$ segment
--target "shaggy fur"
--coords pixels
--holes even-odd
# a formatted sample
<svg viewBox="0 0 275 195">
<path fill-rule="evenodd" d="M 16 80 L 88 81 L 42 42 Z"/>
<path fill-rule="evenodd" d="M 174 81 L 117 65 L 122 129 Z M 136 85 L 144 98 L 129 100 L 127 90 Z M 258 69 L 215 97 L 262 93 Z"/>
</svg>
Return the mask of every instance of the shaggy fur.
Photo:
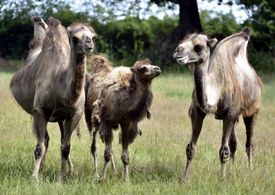
<svg viewBox="0 0 275 195">
<path fill-rule="evenodd" d="M 124 165 L 125 179 L 128 179 L 128 165 L 129 161 L 128 152 L 128 145 L 133 142 L 135 138 L 140 131 L 138 128 L 138 122 L 147 116 L 149 117 L 149 111 L 152 101 L 151 83 L 152 79 L 160 74 L 160 70 L 159 67 L 150 65 L 150 61 L 146 58 L 145 60 L 137 61 L 132 68 L 122 67 L 115 68 L 111 70 L 105 63 L 98 63 L 97 67 L 94 67 L 96 73 L 93 74 L 89 81 L 90 86 L 87 95 L 88 97 L 86 106 L 92 107 L 93 114 L 87 118 L 92 118 L 92 123 L 95 127 L 95 133 L 99 128 L 100 135 L 106 146 L 104 155 L 105 159 L 105 164 L 102 177 L 104 178 L 106 174 L 107 163 L 111 160 L 114 169 L 112 153 L 112 148 L 111 144 L 112 140 L 112 130 L 116 128 L 120 125 L 122 131 L 121 136 L 122 148 L 123 146 L 122 160 Z M 95 138 L 94 139 L 91 147 L 94 158 L 96 157 Z M 99 68 L 102 71 L 98 71 Z"/>
<path fill-rule="evenodd" d="M 65 179 L 65 171 L 67 162 L 72 173 L 73 167 L 70 156 L 70 140 L 72 132 L 76 127 L 82 115 L 83 111 L 85 98 L 84 89 L 84 83 L 86 72 L 86 55 L 92 51 L 94 46 L 93 40 L 95 36 L 94 31 L 89 31 L 90 27 L 80 26 L 83 31 L 79 30 L 74 34 L 74 29 L 76 26 L 69 28 L 73 30 L 68 33 L 60 22 L 53 18 L 48 18 L 48 28 L 42 45 L 42 49 L 38 56 L 32 60 L 27 60 L 25 66 L 13 76 L 10 86 L 11 91 L 19 105 L 27 112 L 33 116 L 34 124 L 34 129 L 37 139 L 37 143 L 35 151 L 35 157 L 36 161 L 33 173 L 33 178 L 37 180 L 41 162 L 48 146 L 49 138 L 47 131 L 47 122 L 58 122 L 60 127 L 61 135 L 61 156 L 62 160 L 61 167 L 61 179 Z"/>
<path fill-rule="evenodd" d="M 225 176 L 225 163 L 230 155 L 233 160 L 236 149 L 237 143 L 234 131 L 234 126 L 238 120 L 239 114 L 243 116 L 246 127 L 247 135 L 247 141 L 246 145 L 249 164 L 251 163 L 253 144 L 252 145 L 253 125 L 260 106 L 260 97 L 262 89 L 262 82 L 250 64 L 247 59 L 247 46 L 250 35 L 249 29 L 245 28 L 239 33 L 234 34 L 222 40 L 216 47 L 210 58 L 210 48 L 216 44 L 216 39 L 210 39 L 206 36 L 201 34 L 193 34 L 184 39 L 179 45 L 175 51 L 174 56 L 179 63 L 188 64 L 192 65 L 194 75 L 195 87 L 193 94 L 193 100 L 189 112 L 192 122 L 192 137 L 190 142 L 187 147 L 186 152 L 188 160 L 183 179 L 187 178 L 191 163 L 195 150 L 195 146 L 200 133 L 204 118 L 207 113 L 214 113 L 217 119 L 223 120 L 223 133 L 222 144 L 220 149 L 221 175 Z"/>
</svg>

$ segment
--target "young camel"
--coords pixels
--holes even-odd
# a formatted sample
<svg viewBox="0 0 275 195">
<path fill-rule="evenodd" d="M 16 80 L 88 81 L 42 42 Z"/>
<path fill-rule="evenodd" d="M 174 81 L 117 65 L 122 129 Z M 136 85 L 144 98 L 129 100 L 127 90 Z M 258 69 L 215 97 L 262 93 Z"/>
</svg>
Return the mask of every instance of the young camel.
<svg viewBox="0 0 275 195">
<path fill-rule="evenodd" d="M 122 149 L 123 149 L 121 158 L 124 166 L 124 177 L 127 182 L 129 180 L 128 163 L 129 165 L 128 145 L 133 142 L 136 137 L 140 132 L 138 128 L 138 122 L 142 120 L 145 116 L 150 117 L 149 109 L 151 105 L 152 101 L 151 83 L 153 79 L 159 75 L 161 71 L 159 67 L 151 65 L 149 59 L 144 59 L 146 60 L 137 61 L 132 68 L 122 67 L 115 68 L 110 72 L 106 67 L 102 69 L 102 75 L 97 74 L 101 78 L 96 80 L 96 74 L 93 75 L 89 82 L 90 86 L 88 92 L 88 100 L 86 105 L 92 108 L 89 116 L 86 116 L 86 119 L 91 121 L 91 125 L 95 128 L 93 133 L 92 154 L 95 160 L 95 175 L 98 175 L 97 172 L 96 148 L 95 137 L 98 130 L 102 139 L 106 146 L 104 156 L 105 161 L 101 179 L 105 179 L 108 162 L 111 160 L 114 169 L 115 169 L 112 149 L 113 129 L 117 129 L 119 124 L 122 132 L 121 135 Z M 94 86 L 98 86 L 97 81 L 101 83 L 101 88 L 99 91 L 93 90 Z M 98 99 L 92 99 L 89 97 L 93 97 L 93 93 L 97 93 Z M 104 81 L 100 81 L 103 75 L 105 75 Z M 101 62 L 100 67 L 104 67 Z M 89 122 L 87 122 L 89 128 Z"/>
<path fill-rule="evenodd" d="M 94 108 L 99 97 L 103 83 L 107 75 L 111 72 L 113 68 L 112 64 L 108 59 L 101 55 L 95 55 L 90 58 L 90 62 L 92 66 L 92 71 L 91 75 L 87 75 L 86 80 L 85 87 L 85 91 L 86 97 L 84 110 L 85 112 L 85 120 L 89 131 L 92 137 L 91 152 L 93 156 L 95 169 L 94 167 L 94 178 L 99 178 L 98 172 L 98 168 L 96 142 L 96 137 L 98 130 L 99 122 L 98 113 L 94 113 Z M 112 156 L 111 163 L 112 161 L 112 166 L 115 172 L 116 172 L 115 167 L 114 160 Z M 97 128 L 95 129 L 93 131 L 93 128 Z"/>
<path fill-rule="evenodd" d="M 247 141 L 246 142 L 246 150 L 248 158 L 248 162 L 251 167 L 252 163 L 253 141 L 252 143 L 254 124 L 260 105 L 260 97 L 262 89 L 262 84 L 261 80 L 247 60 L 247 46 L 250 35 L 250 29 L 244 28 L 241 32 L 232 35 L 222 40 L 216 47 L 210 57 L 210 48 L 216 44 L 217 39 L 208 39 L 207 35 L 199 34 L 192 34 L 184 39 L 178 46 L 175 51 L 174 56 L 180 64 L 190 64 L 192 68 L 194 75 L 195 88 L 193 92 L 192 102 L 189 110 L 189 114 L 191 118 L 192 126 L 192 134 L 190 142 L 186 147 L 187 163 L 182 179 L 183 181 L 187 179 L 191 168 L 191 163 L 195 153 L 195 149 L 198 138 L 200 134 L 204 119 L 206 114 L 211 113 L 215 114 L 216 119 L 223 120 L 223 128 L 221 148 L 219 152 L 221 165 L 221 176 L 225 177 L 225 165 L 230 156 L 234 160 L 234 154 L 236 150 L 237 142 L 234 131 L 234 128 L 238 120 L 239 115 L 242 115 L 246 128 Z"/>
<path fill-rule="evenodd" d="M 59 21 L 53 18 L 48 18 L 48 28 L 45 39 L 42 45 L 42 50 L 34 60 L 26 61 L 27 64 L 13 76 L 10 84 L 11 92 L 20 106 L 33 117 L 33 127 L 37 139 L 37 143 L 34 154 L 36 160 L 32 176 L 37 181 L 41 162 L 48 146 L 49 138 L 47 127 L 47 122 L 58 122 L 61 132 L 61 170 L 60 179 L 63 180 L 66 176 L 66 163 L 68 163 L 70 172 L 73 172 L 73 166 L 70 155 L 70 144 L 71 134 L 78 124 L 83 112 L 85 98 L 84 89 L 84 83 L 86 72 L 86 55 L 90 54 L 94 48 L 94 39 L 96 35 L 95 31 L 90 27 L 82 24 L 77 24 L 73 25 L 68 28 L 68 34 Z"/>
</svg>

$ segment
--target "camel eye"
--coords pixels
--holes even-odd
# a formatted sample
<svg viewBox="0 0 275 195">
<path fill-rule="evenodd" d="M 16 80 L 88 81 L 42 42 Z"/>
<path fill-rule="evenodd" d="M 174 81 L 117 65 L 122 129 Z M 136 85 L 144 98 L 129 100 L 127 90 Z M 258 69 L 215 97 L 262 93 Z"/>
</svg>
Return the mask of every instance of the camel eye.
<svg viewBox="0 0 275 195">
<path fill-rule="evenodd" d="M 144 65 L 143 67 L 139 68 L 139 72 L 144 73 L 148 70 L 147 69 Z"/>
<path fill-rule="evenodd" d="M 198 53 L 199 53 L 203 50 L 203 46 L 198 44 L 194 46 L 194 51 Z"/>
</svg>

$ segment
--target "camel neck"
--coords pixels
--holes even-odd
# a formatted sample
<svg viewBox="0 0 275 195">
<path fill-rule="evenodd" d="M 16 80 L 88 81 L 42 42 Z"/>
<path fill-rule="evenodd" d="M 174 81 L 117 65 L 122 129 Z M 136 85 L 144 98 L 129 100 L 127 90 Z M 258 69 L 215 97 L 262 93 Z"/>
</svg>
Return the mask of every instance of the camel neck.
<svg viewBox="0 0 275 195">
<path fill-rule="evenodd" d="M 196 64 L 194 70 L 195 93 L 196 97 L 195 97 L 199 105 L 202 109 L 203 110 L 207 112 L 215 112 L 216 106 L 219 100 L 221 93 L 220 87 L 221 83 L 219 83 L 219 79 L 217 74 L 209 69 L 209 58 L 202 63 L 200 63 Z"/>
<path fill-rule="evenodd" d="M 68 94 L 68 100 L 72 103 L 76 102 L 79 97 L 80 96 L 83 89 L 85 79 L 86 71 L 86 56 L 83 54 L 77 53 L 74 51 L 74 47 L 72 46 L 71 52 L 70 65 L 70 72 L 69 77 L 70 84 Z"/>
<path fill-rule="evenodd" d="M 209 59 L 208 59 L 201 63 L 196 63 L 194 66 L 194 80 L 195 88 L 196 94 L 195 92 L 197 102 L 203 110 L 205 110 L 207 106 L 206 94 L 205 90 L 206 86 L 206 78 L 208 74 L 208 69 Z"/>
</svg>

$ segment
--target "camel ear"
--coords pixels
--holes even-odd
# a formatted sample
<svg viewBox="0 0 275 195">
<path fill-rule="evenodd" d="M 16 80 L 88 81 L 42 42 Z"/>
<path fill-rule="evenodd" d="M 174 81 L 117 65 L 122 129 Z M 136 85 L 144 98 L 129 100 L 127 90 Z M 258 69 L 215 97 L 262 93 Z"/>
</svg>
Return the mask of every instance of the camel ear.
<svg viewBox="0 0 275 195">
<path fill-rule="evenodd" d="M 207 43 L 208 47 L 213 48 L 216 44 L 218 41 L 216 38 L 211 39 L 207 40 Z"/>
<path fill-rule="evenodd" d="M 130 69 L 134 74 L 136 71 L 132 66 Z"/>
</svg>

